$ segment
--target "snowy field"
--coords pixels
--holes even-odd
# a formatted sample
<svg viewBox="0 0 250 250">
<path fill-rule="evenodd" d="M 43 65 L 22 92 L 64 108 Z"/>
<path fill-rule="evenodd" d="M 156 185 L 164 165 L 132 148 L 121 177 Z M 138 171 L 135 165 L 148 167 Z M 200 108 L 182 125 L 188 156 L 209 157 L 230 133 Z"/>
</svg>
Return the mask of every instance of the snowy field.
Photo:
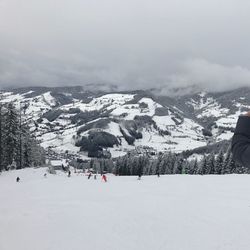
<svg viewBox="0 0 250 250">
<path fill-rule="evenodd" d="M 141 181 L 136 180 L 136 177 L 122 177 L 108 176 L 108 183 L 92 179 L 88 180 L 86 176 L 73 175 L 70 179 L 63 174 L 43 178 L 44 169 L 26 169 L 2 174 L 0 178 L 0 250 L 125 250 L 250 250 L 250 176 L 246 175 L 210 176 L 179 176 L 143 177 Z M 18 175 L 21 179 L 20 183 L 14 182 Z"/>
</svg>

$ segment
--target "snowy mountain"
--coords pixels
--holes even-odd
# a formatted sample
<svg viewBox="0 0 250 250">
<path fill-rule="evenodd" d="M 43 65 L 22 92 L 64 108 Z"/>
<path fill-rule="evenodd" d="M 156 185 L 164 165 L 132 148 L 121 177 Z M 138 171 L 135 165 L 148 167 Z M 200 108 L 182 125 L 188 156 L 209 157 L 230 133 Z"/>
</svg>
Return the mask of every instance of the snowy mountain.
<svg viewBox="0 0 250 250">
<path fill-rule="evenodd" d="M 223 93 L 209 93 L 201 92 L 196 94 L 177 97 L 157 96 L 150 91 L 116 92 L 109 92 L 86 90 L 82 87 L 60 87 L 56 88 L 40 87 L 35 87 L 2 91 L 0 95 L 0 103 L 14 102 L 16 106 L 22 108 L 24 119 L 29 123 L 31 130 L 41 142 L 42 147 L 58 152 L 66 152 L 80 154 L 83 159 L 89 156 L 104 156 L 111 153 L 113 157 L 123 155 L 132 150 L 153 152 L 158 151 L 170 151 L 179 152 L 230 139 L 239 114 L 250 108 L 250 89 L 245 88 Z"/>
</svg>

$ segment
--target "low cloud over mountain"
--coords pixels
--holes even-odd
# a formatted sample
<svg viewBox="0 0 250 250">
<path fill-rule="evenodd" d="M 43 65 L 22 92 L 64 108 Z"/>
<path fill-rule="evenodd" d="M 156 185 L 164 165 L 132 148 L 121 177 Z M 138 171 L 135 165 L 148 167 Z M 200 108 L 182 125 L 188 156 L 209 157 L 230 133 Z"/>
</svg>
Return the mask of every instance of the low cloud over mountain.
<svg viewBox="0 0 250 250">
<path fill-rule="evenodd" d="M 236 87 L 250 86 L 250 76 L 249 49 L 250 35 L 248 31 L 250 2 L 246 1 L 214 0 L 206 1 L 182 0 L 172 1 L 168 0 L 148 1 L 137 0 L 119 1 L 114 0 L 100 1 L 86 0 L 82 1 L 76 0 L 35 1 L 4 0 L 0 2 L 0 87 L 42 85 L 55 86 L 97 84 L 116 85 L 118 89 L 122 90 L 158 88 L 164 93 L 170 92 L 173 88 L 186 90 L 199 89 L 218 91 L 229 90 Z"/>
</svg>

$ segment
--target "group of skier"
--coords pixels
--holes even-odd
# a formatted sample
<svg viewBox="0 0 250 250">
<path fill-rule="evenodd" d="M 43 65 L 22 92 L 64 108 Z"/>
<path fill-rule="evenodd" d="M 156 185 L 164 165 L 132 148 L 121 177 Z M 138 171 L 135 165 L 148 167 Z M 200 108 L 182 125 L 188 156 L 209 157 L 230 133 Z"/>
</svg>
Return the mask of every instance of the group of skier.
<svg viewBox="0 0 250 250">
<path fill-rule="evenodd" d="M 95 172 L 94 174 L 90 171 L 88 174 L 87 178 L 90 179 L 91 179 L 92 175 L 95 181 L 96 179 L 97 181 L 97 175 Z M 67 171 L 66 169 L 62 164 L 62 170 L 63 168 L 64 172 L 66 172 L 68 177 L 71 177 L 71 171 L 68 167 Z M 105 182 L 107 182 L 107 176 L 105 174 L 101 174 L 101 180 Z M 140 170 L 138 173 L 138 180 L 141 180 L 142 176 L 142 172 Z M 17 177 L 16 180 L 16 182 L 20 182 L 20 177 Z M 156 173 L 157 177 L 160 177 L 160 173 L 158 172 Z M 43 177 L 44 176 L 46 179 L 47 177 L 47 173 L 44 173 Z"/>
<path fill-rule="evenodd" d="M 100 175 L 102 176 L 101 179 L 102 181 L 107 182 L 107 176 L 104 174 Z M 90 179 L 92 177 L 93 173 L 91 172 L 90 171 L 87 178 Z M 68 169 L 67 174 L 68 177 L 71 177 L 71 173 L 70 169 Z M 19 176 L 16 178 L 16 182 L 20 182 L 20 178 Z M 97 174 L 94 174 L 94 179 L 97 180 Z M 44 178 L 47 178 L 47 173 L 44 173 Z"/>
<path fill-rule="evenodd" d="M 91 175 L 95 176 L 93 177 L 96 181 L 97 179 L 97 174 L 92 174 L 94 173 L 90 172 L 88 173 L 88 177 L 87 178 L 89 179 L 93 176 Z M 107 176 L 104 174 L 100 175 L 103 177 L 101 179 L 105 182 L 107 182 Z M 68 177 L 71 177 L 71 172 L 72 171 L 68 170 Z"/>
</svg>

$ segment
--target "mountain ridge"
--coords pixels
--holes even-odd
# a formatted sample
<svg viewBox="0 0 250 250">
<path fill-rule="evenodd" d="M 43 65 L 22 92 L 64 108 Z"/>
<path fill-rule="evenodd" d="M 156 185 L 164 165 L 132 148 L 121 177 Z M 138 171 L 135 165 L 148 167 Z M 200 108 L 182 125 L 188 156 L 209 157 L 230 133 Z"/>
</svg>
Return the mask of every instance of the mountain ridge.
<svg viewBox="0 0 250 250">
<path fill-rule="evenodd" d="M 84 159 L 90 156 L 104 157 L 105 152 L 114 157 L 123 155 L 132 150 L 144 150 L 157 153 L 166 151 L 181 152 L 231 139 L 238 115 L 250 108 L 250 88 L 242 88 L 232 91 L 217 93 L 210 93 L 202 92 L 191 95 L 180 96 L 175 98 L 168 96 L 157 96 L 149 90 L 105 92 L 101 91 L 89 91 L 80 86 L 73 87 L 34 87 L 14 89 L 0 92 L 0 103 L 14 102 L 17 106 L 21 104 L 23 111 L 23 118 L 28 121 L 32 132 L 38 138 L 45 149 L 50 149 L 61 153 L 66 151 L 78 155 Z"/>
</svg>

